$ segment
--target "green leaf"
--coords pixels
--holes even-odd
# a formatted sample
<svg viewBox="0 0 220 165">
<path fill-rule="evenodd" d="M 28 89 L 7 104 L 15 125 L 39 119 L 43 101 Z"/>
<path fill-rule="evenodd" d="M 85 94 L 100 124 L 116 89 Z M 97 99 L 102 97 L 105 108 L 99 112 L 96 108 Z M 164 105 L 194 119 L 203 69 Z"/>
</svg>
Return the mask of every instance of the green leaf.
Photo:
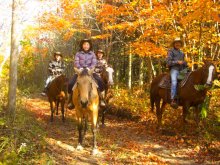
<svg viewBox="0 0 220 165">
<path fill-rule="evenodd" d="M 5 124 L 5 120 L 2 118 L 0 118 L 0 126 L 4 126 Z"/>
</svg>

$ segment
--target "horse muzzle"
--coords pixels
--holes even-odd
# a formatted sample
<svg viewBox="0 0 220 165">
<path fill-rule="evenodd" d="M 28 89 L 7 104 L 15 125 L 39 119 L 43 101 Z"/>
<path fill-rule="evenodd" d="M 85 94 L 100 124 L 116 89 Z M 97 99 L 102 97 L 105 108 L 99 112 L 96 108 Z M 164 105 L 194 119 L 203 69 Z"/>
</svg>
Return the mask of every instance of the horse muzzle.
<svg viewBox="0 0 220 165">
<path fill-rule="evenodd" d="M 212 86 L 212 82 L 208 83 L 206 83 L 206 86 L 209 88 L 213 87 Z"/>
<path fill-rule="evenodd" d="M 87 108 L 88 102 L 89 101 L 81 101 L 82 108 Z"/>
</svg>

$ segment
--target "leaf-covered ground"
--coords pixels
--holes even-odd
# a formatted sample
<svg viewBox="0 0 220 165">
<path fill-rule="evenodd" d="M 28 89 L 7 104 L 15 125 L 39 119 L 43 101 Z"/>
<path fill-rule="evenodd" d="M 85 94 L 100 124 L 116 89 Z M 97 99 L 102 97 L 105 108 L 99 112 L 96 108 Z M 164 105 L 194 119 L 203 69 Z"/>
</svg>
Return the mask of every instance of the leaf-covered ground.
<svg viewBox="0 0 220 165">
<path fill-rule="evenodd" d="M 193 121 L 184 127 L 181 124 L 181 110 L 169 110 L 167 114 L 165 112 L 164 119 L 165 123 L 163 129 L 159 131 L 156 128 L 156 120 L 155 115 L 146 110 L 145 116 L 142 115 L 143 119 L 133 121 L 116 117 L 117 116 L 107 115 L 106 124 L 106 128 L 99 127 L 98 140 L 98 145 L 101 152 L 100 156 L 90 156 L 92 138 L 90 129 L 84 141 L 84 151 L 76 151 L 77 139 L 78 135 L 77 133 L 75 116 L 74 111 L 66 110 L 66 121 L 64 124 L 61 120 L 61 115 L 55 116 L 53 124 L 49 120 L 50 116 L 49 103 L 44 98 L 38 97 L 27 99 L 26 98 L 25 109 L 32 114 L 39 124 L 44 133 L 43 138 L 46 143 L 44 143 L 38 158 L 32 162 L 35 164 L 81 164 L 152 164 L 220 164 L 219 149 L 220 145 L 218 132 L 209 133 L 214 128 L 207 125 L 209 130 L 202 128 L 197 128 Z"/>
</svg>

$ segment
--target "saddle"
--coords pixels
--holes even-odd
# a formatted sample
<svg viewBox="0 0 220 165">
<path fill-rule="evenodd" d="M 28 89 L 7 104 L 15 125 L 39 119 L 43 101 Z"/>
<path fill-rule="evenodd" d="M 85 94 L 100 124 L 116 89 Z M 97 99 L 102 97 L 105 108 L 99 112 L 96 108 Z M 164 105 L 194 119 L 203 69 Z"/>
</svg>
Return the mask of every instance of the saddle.
<svg viewBox="0 0 220 165">
<path fill-rule="evenodd" d="M 170 74 L 168 74 L 164 76 L 160 82 L 159 85 L 160 88 L 169 89 L 171 89 L 171 78 Z M 192 72 L 189 72 L 185 74 L 185 76 L 180 79 L 178 76 L 178 88 L 182 88 L 186 83 L 188 79 Z"/>
</svg>

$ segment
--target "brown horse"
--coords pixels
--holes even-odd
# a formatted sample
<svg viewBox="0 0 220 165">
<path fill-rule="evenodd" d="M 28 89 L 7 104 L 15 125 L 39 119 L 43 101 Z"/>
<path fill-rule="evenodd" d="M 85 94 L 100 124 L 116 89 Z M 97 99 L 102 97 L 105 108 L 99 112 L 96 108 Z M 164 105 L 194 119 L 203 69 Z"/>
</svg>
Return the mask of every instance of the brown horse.
<svg viewBox="0 0 220 165">
<path fill-rule="evenodd" d="M 63 122 L 65 121 L 64 112 L 64 108 L 66 96 L 65 92 L 67 79 L 66 78 L 64 75 L 59 75 L 53 80 L 49 86 L 47 93 L 49 104 L 50 102 L 51 114 L 50 120 L 52 123 L 53 119 L 53 115 L 56 107 L 56 115 L 58 115 L 59 102 L 60 103 L 61 103 L 62 120 Z"/>
<path fill-rule="evenodd" d="M 211 63 L 209 62 L 205 62 L 205 65 L 201 68 L 197 70 L 191 72 L 187 80 L 183 86 L 179 87 L 178 88 L 179 105 L 184 107 L 183 108 L 183 122 L 186 123 L 186 117 L 188 113 L 188 111 L 190 107 L 194 107 L 195 109 L 196 114 L 196 118 L 197 124 L 199 121 L 199 115 L 200 111 L 199 106 L 200 105 L 204 102 L 205 96 L 206 98 L 207 89 L 200 91 L 199 91 L 195 89 L 195 85 L 208 85 L 208 86 L 212 85 L 212 83 L 214 79 L 216 74 L 216 70 L 215 66 Z M 158 127 L 162 126 L 161 125 L 162 115 L 166 104 L 171 102 L 170 95 L 170 89 L 166 88 L 161 88 L 159 85 L 164 78 L 164 77 L 168 75 L 169 74 L 162 74 L 160 75 L 159 75 L 152 81 L 151 85 L 150 94 L 151 110 L 153 113 L 154 105 L 155 103 L 156 107 L 156 112 L 158 123 Z M 161 100 L 163 101 L 161 107 L 160 104 Z"/>
<path fill-rule="evenodd" d="M 105 107 L 100 107 L 101 109 L 100 108 L 102 115 L 102 120 L 101 118 L 102 124 L 102 126 L 104 126 L 105 116 L 106 111 L 107 111 L 109 99 L 113 96 L 112 95 L 109 91 L 110 88 L 113 84 L 114 86 L 113 78 L 113 74 L 114 70 L 110 67 L 103 67 L 103 69 L 100 75 L 100 76 L 102 79 L 105 85 L 105 99 L 104 97 L 106 105 Z"/>
<path fill-rule="evenodd" d="M 96 138 L 97 129 L 97 125 L 99 106 L 99 98 L 97 86 L 92 76 L 92 74 L 94 70 L 90 70 L 84 69 L 82 71 L 75 68 L 75 70 L 78 75 L 77 81 L 75 86 L 73 88 L 73 102 L 75 106 L 76 114 L 78 125 L 78 131 L 79 135 L 78 140 L 78 144 L 77 148 L 78 150 L 82 150 L 83 149 L 82 145 L 83 139 L 86 133 L 87 127 L 87 121 L 90 119 L 92 122 L 93 143 L 93 147 L 92 154 L 94 155 L 98 153 Z"/>
</svg>

